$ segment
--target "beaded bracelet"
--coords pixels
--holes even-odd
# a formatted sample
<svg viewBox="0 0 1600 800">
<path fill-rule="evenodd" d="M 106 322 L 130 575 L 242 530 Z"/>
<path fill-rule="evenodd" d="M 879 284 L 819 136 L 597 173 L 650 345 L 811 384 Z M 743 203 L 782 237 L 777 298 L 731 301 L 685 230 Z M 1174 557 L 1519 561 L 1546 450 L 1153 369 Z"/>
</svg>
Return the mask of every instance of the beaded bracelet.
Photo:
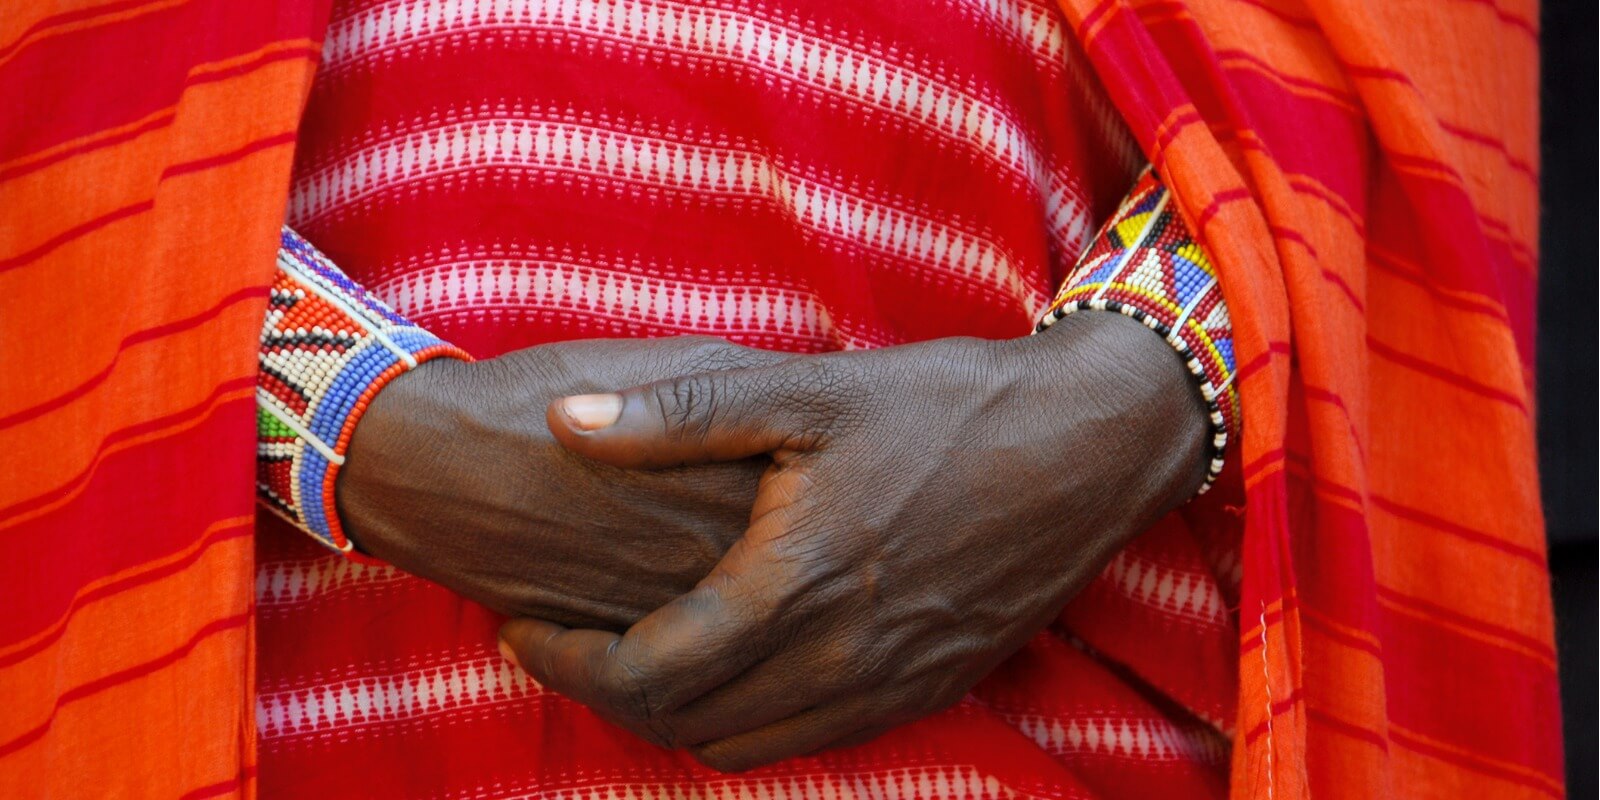
<svg viewBox="0 0 1600 800">
<path fill-rule="evenodd" d="M 1035 328 L 1043 331 L 1064 316 L 1086 309 L 1114 311 L 1135 319 L 1163 336 L 1182 356 L 1206 403 L 1211 426 L 1210 459 L 1202 494 L 1221 472 L 1230 432 L 1238 429 L 1240 411 L 1233 381 L 1235 366 L 1231 320 L 1210 259 L 1169 204 L 1170 194 L 1153 170 L 1147 167 L 1117 212 L 1107 221 Z"/>
<path fill-rule="evenodd" d="M 445 356 L 467 359 L 467 354 L 404 319 L 344 275 L 323 255 L 288 227 L 284 227 L 259 350 L 257 488 L 261 502 L 330 548 L 349 555 L 354 547 L 341 530 L 334 499 L 336 477 L 356 424 L 374 395 L 389 381 L 430 358 Z"/>
</svg>

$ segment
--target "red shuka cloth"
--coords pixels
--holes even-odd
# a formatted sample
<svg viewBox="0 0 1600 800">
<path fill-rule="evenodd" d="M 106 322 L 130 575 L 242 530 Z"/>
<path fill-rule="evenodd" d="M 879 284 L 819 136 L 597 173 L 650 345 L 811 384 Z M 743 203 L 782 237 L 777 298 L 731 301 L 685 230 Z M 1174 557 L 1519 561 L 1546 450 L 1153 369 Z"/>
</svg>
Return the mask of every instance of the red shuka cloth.
<svg viewBox="0 0 1600 800">
<path fill-rule="evenodd" d="M 712 333 L 754 346 L 802 352 L 881 346 L 949 335 L 1025 336 L 1100 220 L 1131 186 L 1140 158 L 1070 40 L 1060 11 L 1044 0 L 1021 3 L 1009 18 L 966 2 L 847 4 L 803 0 L 687 5 L 653 2 L 549 4 L 515 8 L 470 1 L 459 14 L 430 15 L 440 4 L 336 3 L 326 51 L 302 129 L 289 221 L 351 275 L 412 319 L 482 358 L 542 342 L 585 337 Z M 271 794 L 450 795 L 481 785 L 544 790 L 687 787 L 810 796 L 860 785 L 908 797 L 1208 795 L 1224 793 L 1237 633 L 1226 612 L 1236 573 L 1219 582 L 1212 561 L 1236 558 L 1237 528 L 1219 524 L 1204 546 L 1176 519 L 1120 557 L 1065 618 L 982 685 L 959 709 L 897 731 L 870 746 L 724 777 L 601 722 L 581 706 L 540 690 L 502 661 L 493 647 L 496 616 L 441 589 L 392 571 L 341 562 L 276 524 L 260 536 L 260 693 L 263 789 Z"/>
<path fill-rule="evenodd" d="M 1238 696 L 1230 786 L 1232 796 L 1548 796 L 1561 794 L 1554 658 L 1530 422 L 1537 167 L 1537 7 L 1529 1 L 1066 0 L 1067 27 L 1216 261 L 1236 324 L 1245 412 L 1243 625 L 1210 656 L 1168 655 L 1168 669 L 1215 662 L 1225 671 L 1185 682 L 1195 698 Z M 293 134 L 325 16 L 317 4 L 53 0 L 0 19 L 0 107 L 29 110 L 28 124 L 0 124 L 0 418 L 0 622 L 0 795 L 117 794 L 201 797 L 252 793 L 255 765 L 250 576 L 253 367 Z M 1058 729 L 1048 718 L 1173 720 L 1180 692 L 1152 675 L 1166 644 L 1134 617 L 1072 618 L 1089 598 L 983 686 L 977 703 L 820 763 L 861 778 L 860 791 L 1142 795 L 1219 789 L 1198 726 L 1175 730 L 1172 768 L 1096 758 L 1128 741 L 1155 753 L 1150 727 L 1104 724 Z M 269 789 L 315 779 L 317 793 L 434 792 L 486 796 L 529 788 L 485 777 L 515 749 L 536 778 L 678 780 L 688 769 L 523 684 L 495 678 L 493 691 L 522 693 L 430 730 L 439 697 L 480 687 L 485 672 L 430 673 L 428 682 L 356 681 L 385 709 L 416 709 L 384 739 L 357 725 L 267 748 Z M 435 590 L 323 559 L 282 585 L 258 574 L 262 638 L 336 656 L 352 652 L 351 631 L 289 624 L 272 603 L 333 586 L 307 621 L 337 618 L 343 598 L 381 597 L 434 610 L 409 620 L 408 631 L 454 631 L 459 649 L 485 648 L 492 623 L 479 612 L 424 597 Z M 1024 297 L 949 283 L 925 291 L 946 301 L 947 320 L 888 301 L 908 290 L 887 270 L 882 284 L 805 285 L 852 314 L 772 345 L 804 349 L 843 343 L 879 313 L 907 338 L 1027 323 Z M 707 100 L 687 74 L 727 65 L 646 41 L 654 60 L 617 78 L 686 108 Z M 1001 68 L 1002 98 L 1041 120 L 1072 99 L 1071 87 Z M 972 30 L 972 14 L 926 10 L 894 57 Z M 1112 670 L 1054 634 L 1098 625 L 1140 670 Z M 726 147 L 785 136 L 815 142 L 827 117 L 791 116 Z M 471 227 L 459 232 L 484 259 L 570 260 L 567 251 L 506 251 Z M 712 246 L 744 240 L 729 211 L 676 235 Z M 1201 552 L 1209 526 L 1169 521 L 1147 541 Z M 392 54 L 399 71 L 419 53 L 465 53 L 476 40 L 444 33 Z M 1032 4 L 965 4 L 1021 25 L 1013 45 L 1036 43 Z M 482 354 L 564 334 L 514 324 L 508 340 L 461 341 Z M 549 211 L 583 216 L 585 183 L 555 171 L 540 178 L 573 193 Z M 491 740 L 463 732 L 512 712 L 542 720 Z M 743 283 L 775 290 L 770 264 L 731 249 L 718 263 L 747 262 Z M 356 103 L 403 102 L 408 88 L 350 81 Z M 530 59 L 516 65 L 527 78 L 581 78 L 569 62 Z M 767 103 L 795 103 L 813 90 L 766 72 Z M 1024 225 L 1013 206 L 977 208 L 959 224 Z M 506 29 L 503 44 L 548 48 L 585 40 L 565 31 L 531 38 Z M 263 529 L 254 536 L 269 558 L 294 559 L 289 532 Z M 367 653 L 279 681 L 334 682 Z M 517 76 L 490 65 L 455 78 L 482 91 Z M 562 105 L 579 125 L 626 108 L 588 106 L 589 94 Z M 708 279 L 702 263 L 667 264 L 673 287 Z M 784 240 L 797 252 L 826 252 L 825 232 Z M 508 320 L 492 284 L 481 297 L 487 317 Z M 1014 263 L 1057 263 L 1041 241 Z M 1100 204 L 1118 190 L 1093 179 L 1082 196 Z M 657 251 L 633 249 L 613 269 L 655 260 Z M 397 740 L 414 747 L 403 760 L 380 751 Z M 841 10 L 781 20 L 803 28 Z M 394 674 L 442 666 L 401 659 Z M 355 707 L 354 695 L 336 695 L 330 714 Z M 630 218 L 598 217 L 628 237 Z M 665 196 L 639 179 L 635 197 Z M 955 308 L 964 291 L 986 299 Z"/>
</svg>

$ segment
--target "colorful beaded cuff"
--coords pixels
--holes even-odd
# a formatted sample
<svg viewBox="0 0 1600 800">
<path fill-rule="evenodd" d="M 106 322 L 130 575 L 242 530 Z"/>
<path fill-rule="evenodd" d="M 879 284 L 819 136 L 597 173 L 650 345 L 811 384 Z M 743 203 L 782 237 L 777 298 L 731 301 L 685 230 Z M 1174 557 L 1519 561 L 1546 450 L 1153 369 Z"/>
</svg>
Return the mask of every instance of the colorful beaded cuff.
<svg viewBox="0 0 1600 800">
<path fill-rule="evenodd" d="M 258 495 L 263 503 L 334 550 L 348 554 L 354 547 L 341 530 L 334 499 L 335 481 L 354 427 L 373 396 L 390 380 L 426 360 L 441 356 L 468 358 L 465 353 L 406 320 L 358 286 L 301 237 L 284 226 L 275 277 L 261 337 L 258 388 Z"/>
<path fill-rule="evenodd" d="M 1240 412 L 1233 382 L 1235 364 L 1231 320 L 1209 256 L 1190 234 L 1183 220 L 1169 204 L 1170 194 L 1153 171 L 1147 168 L 1116 213 L 1107 221 L 1035 329 L 1041 331 L 1068 314 L 1087 309 L 1115 311 L 1136 319 L 1162 335 L 1182 356 L 1190 372 L 1196 377 L 1211 423 L 1210 461 L 1203 493 L 1221 472 L 1230 433 L 1238 430 Z"/>
</svg>

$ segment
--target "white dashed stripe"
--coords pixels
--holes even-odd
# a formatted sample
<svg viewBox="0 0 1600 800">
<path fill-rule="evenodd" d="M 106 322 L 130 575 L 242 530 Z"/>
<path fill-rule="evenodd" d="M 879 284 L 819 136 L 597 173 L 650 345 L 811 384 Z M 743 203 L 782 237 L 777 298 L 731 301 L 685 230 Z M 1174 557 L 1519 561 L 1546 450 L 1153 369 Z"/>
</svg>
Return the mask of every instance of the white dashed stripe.
<svg viewBox="0 0 1600 800">
<path fill-rule="evenodd" d="M 1057 73 L 1067 66 L 1068 54 L 1066 32 L 1057 9 L 1026 0 L 956 0 L 956 6 L 972 9 L 976 14 L 989 21 L 996 30 L 1028 51 L 1032 58 L 1047 70 Z"/>
<path fill-rule="evenodd" d="M 868 348 L 886 344 L 875 337 L 841 333 L 818 298 L 808 293 L 763 286 L 698 283 L 652 277 L 648 269 L 636 273 L 599 268 L 570 261 L 532 258 L 462 259 L 408 270 L 404 275 L 372 286 L 372 292 L 414 318 L 472 309 L 500 308 L 551 309 L 724 336 L 768 333 L 807 342 L 816 347 Z"/>
<path fill-rule="evenodd" d="M 1108 582 L 1120 593 L 1134 600 L 1175 616 L 1216 625 L 1226 624 L 1225 603 L 1213 577 L 1204 573 L 1172 569 L 1139 555 L 1130 548 L 1125 548 L 1114 557 L 1101 574 L 1100 579 Z"/>
<path fill-rule="evenodd" d="M 459 123 L 408 135 L 362 151 L 298 180 L 291 198 L 290 218 L 298 225 L 308 225 L 415 182 L 487 168 L 547 170 L 698 195 L 775 205 L 800 225 L 849 246 L 856 246 L 903 261 L 911 270 L 933 268 L 963 280 L 979 291 L 995 291 L 1032 313 L 1047 300 L 1045 287 L 993 241 L 934 219 L 849 193 L 785 167 L 763 154 L 731 148 L 700 145 L 570 123 L 522 119 L 494 119 Z"/>
<path fill-rule="evenodd" d="M 996 103 L 891 58 L 756 15 L 662 0 L 553 0 L 536 4 L 521 0 L 417 0 L 386 4 L 335 22 L 329 28 L 319 80 L 334 80 L 353 64 L 386 59 L 399 49 L 440 42 L 453 35 L 516 32 L 586 36 L 596 40 L 595 46 L 659 52 L 751 70 L 886 113 L 989 159 L 1041 194 L 1048 193 L 1052 170 L 1020 124 Z"/>
<path fill-rule="evenodd" d="M 518 700 L 541 693 L 536 683 L 497 654 L 489 658 L 464 660 L 433 668 L 388 675 L 369 676 L 286 691 L 258 693 L 255 719 L 262 740 L 314 734 L 352 726 L 400 721 L 467 707 Z"/>
<path fill-rule="evenodd" d="M 545 800 L 856 800 L 946 800 L 957 797 L 972 800 L 1008 800 L 1025 796 L 968 766 L 939 766 L 857 772 L 839 771 L 823 774 L 757 778 L 730 776 L 698 778 L 691 783 L 604 783 L 567 788 L 547 787 L 526 794 L 503 795 L 487 787 L 455 795 L 455 800 L 482 800 L 501 797 L 538 798 Z"/>
<path fill-rule="evenodd" d="M 1055 718 L 1028 714 L 1004 714 L 1005 719 L 1054 756 L 1089 754 L 1141 761 L 1200 761 L 1204 763 L 1220 763 L 1227 758 L 1226 742 L 1218 735 L 1201 730 L 1190 732 L 1162 718 L 1096 717 Z"/>
<path fill-rule="evenodd" d="M 362 564 L 347 558 L 331 557 L 290 561 L 264 562 L 258 567 L 256 577 L 256 604 L 261 607 L 286 606 L 310 601 L 317 597 L 342 588 L 384 585 L 405 579 L 406 574 L 391 566 Z"/>
</svg>

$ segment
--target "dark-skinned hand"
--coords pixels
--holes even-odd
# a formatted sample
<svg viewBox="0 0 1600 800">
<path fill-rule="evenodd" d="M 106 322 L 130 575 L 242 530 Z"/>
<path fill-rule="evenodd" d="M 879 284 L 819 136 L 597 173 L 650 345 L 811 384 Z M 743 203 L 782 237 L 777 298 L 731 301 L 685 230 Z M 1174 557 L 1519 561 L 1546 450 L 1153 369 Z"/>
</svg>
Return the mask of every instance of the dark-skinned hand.
<svg viewBox="0 0 1600 800">
<path fill-rule="evenodd" d="M 378 395 L 356 428 L 337 485 L 337 505 L 346 531 L 362 550 L 504 613 L 533 615 L 572 624 L 620 629 L 693 587 L 743 532 L 764 462 L 731 463 L 691 469 L 633 473 L 579 458 L 556 444 L 544 420 L 548 403 L 562 395 L 647 381 L 682 373 L 772 363 L 783 356 L 739 347 L 705 336 L 655 340 L 590 340 L 531 348 L 476 363 L 437 358 L 394 380 Z"/>
<path fill-rule="evenodd" d="M 702 582 L 619 635 L 529 619 L 511 620 L 501 630 L 504 648 L 540 683 L 663 746 L 685 748 L 716 770 L 740 770 L 834 746 L 853 744 L 957 703 L 976 682 L 1046 625 L 1128 540 L 1196 491 L 1204 476 L 1206 418 L 1198 393 L 1174 351 L 1141 324 L 1112 313 L 1071 315 L 1038 336 L 1004 342 L 949 339 L 879 350 L 797 358 L 761 368 L 702 374 L 552 404 L 548 424 L 564 446 L 598 462 L 636 470 L 770 456 L 746 533 Z"/>
</svg>

